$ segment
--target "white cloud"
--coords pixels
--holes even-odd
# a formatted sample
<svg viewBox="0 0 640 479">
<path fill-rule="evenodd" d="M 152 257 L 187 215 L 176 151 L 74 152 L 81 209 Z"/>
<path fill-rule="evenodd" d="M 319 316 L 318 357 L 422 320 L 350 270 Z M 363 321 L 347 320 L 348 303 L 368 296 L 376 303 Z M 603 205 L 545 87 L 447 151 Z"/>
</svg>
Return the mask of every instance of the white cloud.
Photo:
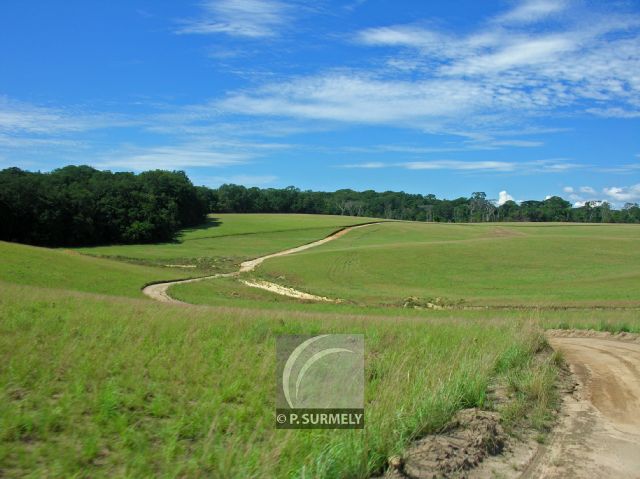
<svg viewBox="0 0 640 479">
<path fill-rule="evenodd" d="M 576 169 L 584 168 L 585 165 L 578 163 L 573 163 L 563 158 L 553 159 L 537 160 L 525 163 L 530 167 L 529 169 L 534 172 L 549 173 L 561 173 Z"/>
<path fill-rule="evenodd" d="M 515 163 L 495 161 L 467 161 L 445 160 L 438 160 L 434 161 L 424 161 L 408 162 L 401 165 L 410 170 L 446 170 L 469 171 L 491 171 L 506 172 L 513 171 L 516 167 Z"/>
<path fill-rule="evenodd" d="M 593 108 L 588 108 L 586 112 L 599 116 L 607 118 L 625 118 L 627 119 L 640 118 L 640 109 L 632 110 L 620 107 L 609 107 L 607 108 L 595 107 Z"/>
<path fill-rule="evenodd" d="M 342 167 L 347 168 L 353 168 L 372 169 L 376 169 L 383 168 L 387 166 L 385 163 L 381 162 L 365 162 L 367 163 L 352 164 L 342 165 Z"/>
<path fill-rule="evenodd" d="M 579 190 L 581 193 L 590 194 L 594 194 L 596 193 L 595 189 L 589 186 L 583 186 L 579 188 Z"/>
<path fill-rule="evenodd" d="M 489 146 L 501 147 L 504 146 L 516 147 L 525 148 L 530 148 L 539 147 L 544 145 L 544 143 L 540 141 L 520 140 L 515 139 L 513 140 L 505 140 L 493 141 L 489 143 Z"/>
<path fill-rule="evenodd" d="M 508 201 L 514 201 L 514 198 L 509 194 L 508 194 L 506 190 L 504 190 L 499 192 L 498 205 L 502 205 Z"/>
<path fill-rule="evenodd" d="M 603 189 L 604 194 L 618 202 L 632 202 L 640 200 L 640 183 L 631 186 L 625 187 L 612 187 Z"/>
<path fill-rule="evenodd" d="M 504 14 L 499 16 L 496 20 L 501 23 L 529 23 L 539 21 L 547 18 L 552 15 L 564 11 L 568 6 L 568 2 L 561 0 L 528 0 L 519 3 L 514 9 Z"/>
<path fill-rule="evenodd" d="M 574 193 L 574 188 L 570 186 L 565 186 L 563 189 L 564 192 L 567 193 Z"/>
<path fill-rule="evenodd" d="M 356 41 L 365 45 L 378 46 L 397 46 L 430 49 L 435 49 L 444 44 L 447 37 L 440 33 L 411 25 L 399 25 L 401 26 L 382 27 L 378 27 L 362 30 L 356 34 Z"/>
<path fill-rule="evenodd" d="M 364 124 L 378 124 L 417 129 L 433 133 L 498 131 L 506 125 L 519 124 L 561 110 L 563 114 L 604 114 L 630 117 L 640 111 L 640 17 L 634 14 L 598 13 L 594 11 L 580 16 L 559 15 L 558 20 L 542 29 L 532 29 L 527 23 L 572 10 L 571 2 L 537 0 L 518 3 L 517 7 L 496 20 L 464 34 L 438 31 L 415 25 L 392 25 L 369 28 L 356 33 L 354 37 L 358 44 L 371 47 L 388 47 L 392 51 L 375 69 L 328 70 L 292 79 L 264 84 L 256 89 L 234 92 L 213 106 L 223 111 L 239 114 Z M 502 146 L 538 146 L 505 140 Z"/>
<path fill-rule="evenodd" d="M 397 167 L 412 170 L 444 170 L 481 173 L 482 172 L 505 173 L 521 174 L 538 173 L 559 173 L 571 170 L 577 168 L 582 168 L 584 165 L 568 163 L 563 159 L 551 159 L 549 160 L 537 160 L 525 162 L 485 161 L 437 160 L 412 161 L 391 163 L 375 162 L 369 162 L 340 165 L 345 168 L 374 168 Z M 400 149 L 390 150 L 402 152 L 405 150 Z M 413 149 L 408 149 L 408 153 L 413 153 Z"/>
<path fill-rule="evenodd" d="M 530 67 L 543 64 L 553 64 L 564 53 L 570 52 L 578 48 L 578 44 L 572 38 L 562 35 L 549 35 L 549 36 L 532 39 L 528 38 L 507 45 L 503 48 L 485 55 L 471 56 L 460 62 L 454 64 L 444 71 L 449 74 L 470 75 L 495 74 L 507 70 L 512 70 L 518 67 Z"/>
<path fill-rule="evenodd" d="M 205 148 L 199 145 L 183 145 L 177 146 L 153 147 L 148 149 L 136 148 L 131 151 L 112 152 L 109 156 L 97 161 L 94 165 L 100 168 L 113 168 L 137 171 L 142 171 L 152 169 L 162 169 L 173 170 L 191 167 L 220 167 L 236 165 L 245 163 L 251 158 L 250 154 L 238 152 L 213 151 L 209 148 Z"/>
<path fill-rule="evenodd" d="M 434 117 L 452 117 L 476 110 L 479 102 L 486 102 L 488 98 L 480 89 L 460 81 L 434 82 L 426 81 L 420 85 L 409 81 L 382 80 L 355 72 L 351 74 L 336 73 L 315 77 L 299 78 L 288 83 L 271 84 L 251 93 L 237 93 L 220 102 L 218 106 L 225 110 L 243 114 L 260 115 L 287 116 L 308 119 L 374 124 L 403 123 L 428 120 Z"/>
<path fill-rule="evenodd" d="M 198 19 L 188 21 L 176 32 L 183 34 L 217 34 L 221 33 L 233 36 L 252 38 L 263 38 L 277 35 L 280 29 L 289 21 L 290 11 L 289 7 L 285 4 L 275 0 L 209 0 L 203 4 L 204 14 Z"/>
<path fill-rule="evenodd" d="M 129 126 L 134 124 L 133 120 L 112 114 L 92 114 L 66 109 L 39 106 L 13 100 L 5 96 L 0 95 L 0 132 L 5 132 L 14 135 L 18 133 L 23 134 L 34 134 L 39 135 L 68 133 L 92 130 L 110 127 Z"/>
</svg>

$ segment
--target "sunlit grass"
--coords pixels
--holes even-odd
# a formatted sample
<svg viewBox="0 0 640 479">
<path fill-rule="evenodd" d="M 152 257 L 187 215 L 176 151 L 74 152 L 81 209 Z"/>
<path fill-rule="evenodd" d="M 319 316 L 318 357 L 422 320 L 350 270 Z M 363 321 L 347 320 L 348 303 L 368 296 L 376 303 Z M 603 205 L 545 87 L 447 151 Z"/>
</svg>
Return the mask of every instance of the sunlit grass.
<svg viewBox="0 0 640 479">
<path fill-rule="evenodd" d="M 637 292 L 640 286 L 640 228 L 636 225 L 523 225 L 503 224 L 463 225 L 403 223 L 389 223 L 356 230 L 333 242 L 291 256 L 275 258 L 264 263 L 257 272 L 261 277 L 318 295 L 342 299 L 370 306 L 401 305 L 406 297 L 462 301 L 467 305 L 497 305 L 633 306 L 640 306 Z"/>
<path fill-rule="evenodd" d="M 200 227 L 183 230 L 177 237 L 175 242 L 150 245 L 120 245 L 77 248 L 77 251 L 87 254 L 112 257 L 160 265 L 187 265 L 196 266 L 198 271 L 233 271 L 244 260 L 290 248 L 323 238 L 341 227 L 376 220 L 371 218 L 323 215 L 263 214 L 216 214 L 210 216 L 207 224 Z"/>
<path fill-rule="evenodd" d="M 559 358 L 536 354 L 544 346 L 540 327 L 589 327 L 605 331 L 640 331 L 640 318 L 635 310 L 548 310 L 535 308 L 506 310 L 424 310 L 400 307 L 407 296 L 425 297 L 443 290 L 489 304 L 511 298 L 519 305 L 555 304 L 547 292 L 560 287 L 557 274 L 572 274 L 573 300 L 588 306 L 587 297 L 615 305 L 623 294 L 635 298 L 636 271 L 635 230 L 617 226 L 437 225 L 399 223 L 359 229 L 314 251 L 265 262 L 258 271 L 276 282 L 295 285 L 315 293 L 324 288 L 349 301 L 341 304 L 311 304 L 245 287 L 231 277 L 171 287 L 170 292 L 179 299 L 216 307 L 162 305 L 141 297 L 140 288 L 147 282 L 199 274 L 203 269 L 160 268 L 82 255 L 75 252 L 0 243 L 0 477 L 67 477 L 367 477 L 383 468 L 388 456 L 400 454 L 413 439 L 437 430 L 461 407 L 492 407 L 487 395 L 490 383 L 503 382 L 513 399 L 501 409 L 504 424 L 516 432 L 523 420 L 542 431 L 548 429 L 557 398 L 553 390 Z M 277 335 L 332 333 L 364 333 L 366 346 L 366 427 L 364 431 L 283 431 L 274 428 L 275 339 Z M 269 215 L 228 215 L 229 244 L 207 237 L 214 226 L 186 232 L 183 244 L 130 246 L 137 260 L 164 263 L 172 247 L 188 251 L 190 240 L 208 242 L 211 254 L 236 254 L 220 267 L 229 267 L 242 258 L 318 239 L 333 228 L 307 223 L 295 229 L 296 216 L 269 221 Z M 529 256 L 521 247 L 563 243 L 557 253 L 549 253 L 541 246 Z M 583 254 L 573 270 L 560 252 Z M 506 258 L 487 266 L 496 247 Z M 587 254 L 593 241 L 606 245 L 596 254 Z M 447 248 L 462 249 L 461 257 L 440 254 Z M 608 278 L 610 283 L 596 287 L 598 277 Z M 499 279 L 524 277 L 518 284 Z M 539 268 L 522 269 L 523 261 Z"/>
<path fill-rule="evenodd" d="M 522 321 L 369 318 L 323 314 L 300 314 L 169 306 L 142 300 L 129 300 L 3 284 L 0 308 L 0 378 L 3 393 L 0 400 L 0 462 L 5 475 L 68 476 L 75 475 L 97 477 L 124 475 L 132 477 L 159 475 L 174 477 L 201 475 L 232 477 L 364 477 L 383 466 L 387 457 L 402 450 L 411 439 L 441 427 L 458 408 L 484 405 L 486 388 L 500 357 L 514 345 L 529 343 L 532 332 Z M 362 431 L 283 431 L 274 429 L 274 399 L 275 337 L 280 334 L 312 334 L 331 332 L 364 333 L 366 345 L 366 429 Z"/>
</svg>

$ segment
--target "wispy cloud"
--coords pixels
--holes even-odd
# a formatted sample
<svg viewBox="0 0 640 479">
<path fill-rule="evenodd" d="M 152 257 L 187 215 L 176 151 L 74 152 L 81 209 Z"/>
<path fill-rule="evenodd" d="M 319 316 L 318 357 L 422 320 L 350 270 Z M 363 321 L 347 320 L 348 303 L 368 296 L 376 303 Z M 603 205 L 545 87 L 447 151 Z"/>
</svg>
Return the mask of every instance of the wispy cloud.
<svg viewBox="0 0 640 479">
<path fill-rule="evenodd" d="M 94 166 L 101 168 L 115 168 L 121 170 L 143 171 L 153 169 L 163 169 L 172 170 L 193 167 L 226 167 L 245 163 L 253 156 L 245 153 L 221 151 L 217 151 L 197 145 L 182 145 L 180 146 L 162 146 L 147 148 L 129 148 L 122 151 L 114 151 L 93 163 Z"/>
<path fill-rule="evenodd" d="M 597 201 L 602 202 L 603 198 L 619 206 L 626 202 L 633 202 L 640 201 L 640 183 L 628 186 L 617 186 L 605 187 L 599 191 L 592 187 L 588 186 L 583 186 L 577 189 L 573 187 L 569 186 L 563 188 L 564 193 L 569 193 L 569 199 L 575 202 L 575 206 L 582 206 L 588 201 L 592 202 Z"/>
<path fill-rule="evenodd" d="M 364 73 L 352 72 L 351 74 L 333 73 L 317 77 L 299 78 L 287 84 L 271 84 L 253 92 L 232 94 L 217 105 L 223 110 L 250 115 L 290 116 L 309 119 L 376 124 L 400 122 L 405 126 L 407 122 L 424 120 L 420 126 L 426 126 L 426 121 L 431 117 L 457 115 L 474 110 L 480 102 L 488 101 L 487 95 L 479 88 L 461 81 L 416 83 L 402 80 L 382 80 Z"/>
<path fill-rule="evenodd" d="M 14 135 L 19 134 L 55 134 L 93 130 L 111 127 L 126 126 L 131 126 L 134 121 L 121 115 L 104 113 L 94 114 L 60 108 L 39 106 L 10 99 L 9 97 L 0 95 L 0 131 Z"/>
<path fill-rule="evenodd" d="M 571 162 L 565 159 L 549 159 L 520 162 L 498 161 L 489 160 L 483 161 L 441 160 L 408 161 L 404 162 L 365 162 L 340 165 L 345 168 L 361 168 L 365 169 L 382 168 L 401 168 L 411 170 L 443 170 L 473 173 L 501 173 L 520 174 L 543 173 L 561 173 L 586 167 L 585 165 Z"/>
<path fill-rule="evenodd" d="M 491 172 L 489 171 L 505 172 L 514 171 L 517 165 L 511 162 L 491 161 L 466 161 L 444 160 L 439 161 L 424 161 L 408 162 L 401 165 L 409 170 L 445 170 L 468 171 L 480 171 Z"/>
<path fill-rule="evenodd" d="M 528 0 L 521 3 L 510 11 L 497 17 L 496 20 L 498 23 L 509 24 L 522 24 L 535 22 L 546 19 L 555 14 L 565 11 L 569 7 L 569 2 L 564 0 Z"/>
<path fill-rule="evenodd" d="M 384 168 L 388 166 L 390 166 L 383 162 L 363 162 L 365 163 L 361 163 L 349 164 L 341 165 L 341 167 L 346 168 L 354 168 L 371 169 L 375 169 Z"/>
<path fill-rule="evenodd" d="M 260 38 L 277 36 L 282 27 L 287 24 L 291 17 L 291 9 L 284 3 L 274 0 L 209 0 L 202 5 L 203 12 L 199 18 L 182 22 L 182 26 L 175 31 L 180 34 L 225 34 L 233 36 L 249 38 Z"/>
<path fill-rule="evenodd" d="M 243 115 L 280 117 L 348 123 L 377 124 L 418 129 L 434 133 L 450 132 L 455 129 L 473 131 L 515 124 L 524 126 L 546 115 L 602 115 L 632 118 L 640 114 L 640 19 L 639 15 L 591 12 L 572 20 L 572 2 L 534 0 L 517 3 L 513 9 L 470 32 L 462 34 L 426 28 L 418 25 L 392 25 L 371 28 L 355 33 L 354 42 L 367 47 L 386 47 L 391 53 L 382 66 L 375 69 L 367 68 L 337 69 L 291 79 L 287 82 L 268 83 L 255 89 L 233 92 L 215 105 L 223 111 Z M 542 28 L 533 28 L 531 23 L 551 18 L 557 21 Z M 398 62 L 411 68 L 389 67 Z"/>
<path fill-rule="evenodd" d="M 631 186 L 623 187 L 611 187 L 603 189 L 603 193 L 612 199 L 618 202 L 632 202 L 640 200 L 640 183 Z"/>
</svg>

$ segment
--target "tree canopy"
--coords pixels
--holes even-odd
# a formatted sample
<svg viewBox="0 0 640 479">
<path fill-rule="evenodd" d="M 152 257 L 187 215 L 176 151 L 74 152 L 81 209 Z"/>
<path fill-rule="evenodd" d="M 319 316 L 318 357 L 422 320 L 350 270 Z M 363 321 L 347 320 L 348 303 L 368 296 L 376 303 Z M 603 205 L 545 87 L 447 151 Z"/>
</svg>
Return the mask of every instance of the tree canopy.
<svg viewBox="0 0 640 479">
<path fill-rule="evenodd" d="M 47 246 L 71 246 L 116 243 L 139 243 L 171 240 L 179 229 L 203 222 L 207 213 L 223 212 L 240 213 L 300 213 L 363 216 L 408 220 L 444 222 L 547 221 L 640 223 L 640 206 L 629 202 L 620 210 L 613 209 L 607 202 L 589 202 L 577 208 L 557 195 L 541 201 L 506 202 L 498 205 L 483 192 L 473 192 L 469 198 L 439 199 L 432 194 L 413 194 L 389 191 L 381 192 L 344 189 L 333 192 L 303 191 L 295 187 L 262 189 L 226 184 L 216 189 L 193 185 L 184 172 L 155 170 L 138 174 L 97 170 L 88 166 L 68 166 L 48 173 L 30 172 L 11 167 L 0 172 L 0 239 Z"/>
<path fill-rule="evenodd" d="M 202 190 L 194 187 L 184 172 L 150 171 L 136 175 L 132 173 L 113 173 L 109 171 L 100 171 L 87 166 L 68 166 L 48 173 L 34 173 L 12 168 L 0 171 L 0 239 L 47 246 L 69 246 L 114 243 L 138 243 L 170 240 L 180 228 L 195 225 L 204 221 L 208 206 L 207 196 Z"/>
</svg>

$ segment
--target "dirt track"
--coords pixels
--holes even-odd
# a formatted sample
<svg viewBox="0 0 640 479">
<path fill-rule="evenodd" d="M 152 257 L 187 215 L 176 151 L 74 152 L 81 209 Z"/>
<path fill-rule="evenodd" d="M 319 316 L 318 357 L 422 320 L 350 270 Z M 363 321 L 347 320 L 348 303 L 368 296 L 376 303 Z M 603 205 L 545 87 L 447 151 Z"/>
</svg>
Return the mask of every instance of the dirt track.
<svg viewBox="0 0 640 479">
<path fill-rule="evenodd" d="M 219 274 L 197 278 L 182 280 L 176 280 L 149 285 L 143 288 L 142 292 L 149 297 L 160 302 L 179 304 L 188 304 L 173 298 L 168 293 L 168 289 L 171 285 L 188 283 L 223 277 L 233 277 L 243 273 L 252 271 L 263 262 L 268 259 L 276 257 L 284 256 L 302 251 L 319 246 L 347 234 L 351 230 L 382 223 L 381 221 L 346 227 L 341 229 L 326 237 L 317 241 L 264 256 L 251 260 L 246 261 L 241 264 L 238 272 Z M 247 286 L 266 290 L 276 294 L 302 299 L 317 301 L 325 301 L 334 302 L 334 300 L 327 298 L 314 295 L 265 281 L 242 281 Z"/>
<path fill-rule="evenodd" d="M 597 335 L 594 337 L 551 337 L 550 341 L 554 349 L 562 351 L 578 382 L 576 390 L 564 398 L 562 416 L 547 446 L 543 447 L 522 477 L 531 478 L 640 478 L 640 344 L 633 341 L 620 341 Z"/>
</svg>

